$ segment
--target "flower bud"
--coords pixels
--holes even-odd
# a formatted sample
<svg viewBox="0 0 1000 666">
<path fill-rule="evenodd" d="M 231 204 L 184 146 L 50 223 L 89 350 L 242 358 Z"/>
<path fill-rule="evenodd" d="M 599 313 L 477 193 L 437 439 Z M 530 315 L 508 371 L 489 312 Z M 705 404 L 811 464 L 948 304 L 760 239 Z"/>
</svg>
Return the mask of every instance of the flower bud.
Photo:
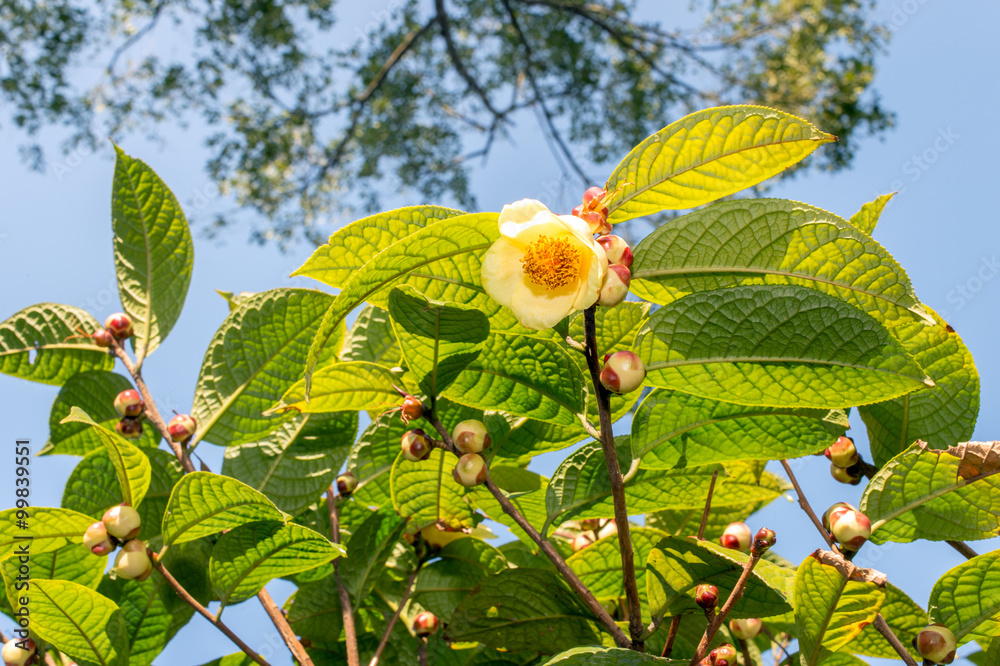
<svg viewBox="0 0 1000 666">
<path fill-rule="evenodd" d="M 604 249 L 610 265 L 621 265 L 627 268 L 631 267 L 634 257 L 630 248 L 623 238 L 613 235 L 604 235 L 597 238 L 596 242 L 600 244 Z"/>
<path fill-rule="evenodd" d="M 617 534 L 618 530 L 616 522 L 614 519 L 608 519 L 601 527 L 598 531 L 598 539 Z"/>
<path fill-rule="evenodd" d="M 859 511 L 851 510 L 840 512 L 835 512 L 830 519 L 832 537 L 840 544 L 843 550 L 856 551 L 867 541 L 871 534 L 871 524 L 869 518 Z"/>
<path fill-rule="evenodd" d="M 598 297 L 597 304 L 606 307 L 613 307 L 624 301 L 628 294 L 629 290 L 631 275 L 630 270 L 624 265 L 610 265 L 604 276 Z"/>
<path fill-rule="evenodd" d="M 952 631 L 947 627 L 938 623 L 933 623 L 921 630 L 912 643 L 923 659 L 938 664 L 949 664 L 954 660 L 957 647 L 957 641 Z"/>
<path fill-rule="evenodd" d="M 600 212 L 606 219 L 610 211 L 607 207 L 603 207 L 598 211 L 598 206 L 600 206 L 607 195 L 607 191 L 597 186 L 594 186 L 587 189 L 584 193 L 582 198 L 584 210 L 596 211 Z"/>
<path fill-rule="evenodd" d="M 729 624 L 730 630 L 734 637 L 744 640 L 752 640 L 761 632 L 763 624 L 760 619 L 752 618 L 754 619 L 745 619 L 731 620 Z"/>
<path fill-rule="evenodd" d="M 102 517 L 102 521 L 107 533 L 116 538 L 123 540 L 135 539 L 138 535 L 141 525 L 141 519 L 139 513 L 126 502 L 108 509 Z"/>
<path fill-rule="evenodd" d="M 710 652 L 709 656 L 711 661 L 712 666 L 736 666 L 737 662 L 737 653 L 734 647 L 730 644 L 723 644 Z"/>
<path fill-rule="evenodd" d="M 117 576 L 127 580 L 133 580 L 142 581 L 147 579 L 152 571 L 152 563 L 147 553 L 146 544 L 138 540 L 131 540 L 124 544 L 115 561 L 114 571 Z"/>
<path fill-rule="evenodd" d="M 580 521 L 580 526 L 581 530 L 590 531 L 597 531 L 600 527 L 600 519 L 584 519 Z"/>
<path fill-rule="evenodd" d="M 755 535 L 751 549 L 752 555 L 761 555 L 772 547 L 776 542 L 776 536 L 774 531 L 765 527 L 759 530 Z"/>
<path fill-rule="evenodd" d="M 195 419 L 187 414 L 177 414 L 168 422 L 168 431 L 173 441 L 179 443 L 186 443 L 195 433 L 197 429 L 197 424 Z"/>
<path fill-rule="evenodd" d="M 577 217 L 585 221 L 589 226 L 591 233 L 600 234 L 607 234 L 612 230 L 612 226 L 607 221 L 606 217 L 599 212 L 586 210 L 581 206 L 574 208 L 572 214 Z"/>
<path fill-rule="evenodd" d="M 129 389 L 119 393 L 114 400 L 114 407 L 121 416 L 136 417 L 142 414 L 144 410 L 144 402 L 139 392 L 133 389 Z"/>
<path fill-rule="evenodd" d="M 486 467 L 484 459 L 478 453 L 467 453 L 460 458 L 453 471 L 453 476 L 456 482 L 467 487 L 472 487 L 484 483 L 486 479 Z"/>
<path fill-rule="evenodd" d="M 114 550 L 114 546 L 111 542 L 105 525 L 103 521 L 99 521 L 92 524 L 85 532 L 82 539 L 84 546 L 95 555 L 101 556 L 105 556 Z"/>
<path fill-rule="evenodd" d="M 133 325 L 131 320 L 125 313 L 115 313 L 108 316 L 105 321 L 104 326 L 112 335 L 116 340 L 121 341 L 130 337 L 133 335 Z"/>
<path fill-rule="evenodd" d="M 113 346 L 114 338 L 112 334 L 107 329 L 101 328 L 96 331 L 92 334 L 92 338 L 95 345 L 102 348 L 109 348 Z"/>
<path fill-rule="evenodd" d="M 427 611 L 421 611 L 415 618 L 413 624 L 414 633 L 421 637 L 426 637 L 435 633 L 439 627 L 439 620 L 434 614 Z"/>
<path fill-rule="evenodd" d="M 26 666 L 32 660 L 36 653 L 37 648 L 32 639 L 15 639 L 8 640 L 3 646 L 2 651 L 2 656 L 5 666 Z"/>
<path fill-rule="evenodd" d="M 116 423 L 115 431 L 122 437 L 126 439 L 139 439 L 143 432 L 143 427 L 142 423 L 139 419 L 132 417 L 124 417 Z"/>
<path fill-rule="evenodd" d="M 744 523 L 740 522 L 733 522 L 726 527 L 720 538 L 721 545 L 727 548 L 744 552 L 750 549 L 752 541 L 750 528 Z"/>
<path fill-rule="evenodd" d="M 423 406 L 420 400 L 410 394 L 404 400 L 401 407 L 401 417 L 404 424 L 408 423 L 413 420 L 423 417 Z"/>
<path fill-rule="evenodd" d="M 593 535 L 589 532 L 582 532 L 577 534 L 572 543 L 573 552 L 578 552 L 591 545 L 595 542 Z"/>
<path fill-rule="evenodd" d="M 850 467 L 858 462 L 859 458 L 853 439 L 845 436 L 841 436 L 829 447 L 824 451 L 824 455 L 835 465 L 844 468 Z"/>
<path fill-rule="evenodd" d="M 456 449 L 462 453 L 479 453 L 489 446 L 491 442 L 490 438 L 485 426 L 481 421 L 475 420 L 467 420 L 461 422 L 454 427 L 452 434 L 452 438 Z"/>
<path fill-rule="evenodd" d="M 845 502 L 838 502 L 831 506 L 822 516 L 822 523 L 825 529 L 829 532 L 831 532 L 831 525 L 834 514 L 839 514 L 845 511 L 857 511 L 857 508 L 850 504 Z"/>
<path fill-rule="evenodd" d="M 719 594 L 718 589 L 713 585 L 707 584 L 697 585 L 695 592 L 695 600 L 699 607 L 707 611 L 716 608 L 719 600 Z"/>
<path fill-rule="evenodd" d="M 842 483 L 852 485 L 858 485 L 862 479 L 862 475 L 858 466 L 854 465 L 846 468 L 831 463 L 830 471 L 833 478 Z"/>
<path fill-rule="evenodd" d="M 626 394 L 639 388 L 647 375 L 642 360 L 634 353 L 630 351 L 619 351 L 604 357 L 604 366 L 600 375 L 601 383 L 610 391 L 620 394 Z"/>
<path fill-rule="evenodd" d="M 432 444 L 422 429 L 414 429 L 403 434 L 401 438 L 401 447 L 404 457 L 411 462 L 416 462 L 424 460 L 430 456 L 432 449 Z"/>
<path fill-rule="evenodd" d="M 343 496 L 348 496 L 356 490 L 359 484 L 358 478 L 350 471 L 345 471 L 336 478 L 336 482 L 338 493 Z"/>
</svg>

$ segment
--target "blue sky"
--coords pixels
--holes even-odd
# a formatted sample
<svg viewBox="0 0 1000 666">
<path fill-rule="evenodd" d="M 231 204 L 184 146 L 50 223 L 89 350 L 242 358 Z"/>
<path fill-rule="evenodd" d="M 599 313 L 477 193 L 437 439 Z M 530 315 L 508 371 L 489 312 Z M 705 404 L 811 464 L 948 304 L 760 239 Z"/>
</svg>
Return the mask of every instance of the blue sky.
<svg viewBox="0 0 1000 666">
<path fill-rule="evenodd" d="M 963 337 L 975 357 L 982 380 L 982 406 L 974 440 L 991 440 L 1000 436 L 1000 351 L 996 347 L 1000 307 L 1000 233 L 993 195 L 996 190 L 995 156 L 1000 154 L 1000 133 L 993 126 L 993 114 L 1000 105 L 998 82 L 1000 2 L 947 3 L 942 0 L 897 0 L 878 3 L 878 12 L 893 28 L 890 52 L 880 60 L 876 84 L 887 106 L 898 113 L 898 127 L 880 140 L 864 141 L 851 171 L 834 175 L 813 173 L 776 188 L 772 195 L 808 202 L 847 217 L 878 194 L 899 190 L 874 234 L 908 271 L 921 300 L 937 310 Z M 0 231 L 0 320 L 33 303 L 52 301 L 84 307 L 100 319 L 119 309 L 113 269 L 110 218 L 111 152 L 54 159 L 46 173 L 27 172 L 19 162 L 15 147 L 22 138 L 7 125 L 0 127 L 0 188 L 5 204 Z M 246 229 L 238 228 L 216 242 L 196 236 L 196 264 L 185 310 L 166 344 L 148 360 L 143 370 L 162 411 L 188 411 L 205 347 L 228 309 L 214 290 L 259 291 L 280 286 L 317 286 L 307 280 L 287 277 L 311 252 L 303 245 L 286 254 L 246 244 Z M 560 175 L 530 117 L 521 120 L 516 146 L 499 145 L 486 167 L 475 172 L 474 189 L 483 210 L 498 210 L 504 203 L 525 197 L 541 198 L 554 207 L 571 207 L 579 192 L 560 193 Z M 165 145 L 129 137 L 121 143 L 126 151 L 147 161 L 165 179 L 195 222 L 217 194 L 202 170 L 205 156 L 199 132 L 169 131 Z M 868 545 L 858 560 L 888 573 L 889 579 L 925 606 L 935 579 L 963 559 L 944 544 L 921 542 L 878 548 Z M 0 418 L 8 439 L 29 438 L 36 452 L 46 442 L 49 410 L 58 389 L 0 376 Z M 754 529 L 766 524 L 778 532 L 778 552 L 796 562 L 822 544 L 795 504 L 781 499 L 749 521 Z M 198 618 L 178 636 L 156 663 L 193 666 L 236 650 L 224 637 Z M 227 621 L 276 664 L 291 663 L 255 600 L 226 610 Z M 863 489 L 842 486 L 830 479 L 824 458 L 807 458 L 797 471 L 814 507 L 823 508 L 840 499 L 856 503 Z M 77 458 L 54 456 L 32 461 L 33 504 L 58 506 L 62 487 Z M 375 19 L 385 2 L 372 2 L 336 28 L 354 35 L 354 27 Z M 280 582 L 271 587 L 280 604 L 292 589 Z M 540 461 L 538 472 L 551 471 L 561 454 Z M 643 0 L 644 12 L 655 17 L 662 3 Z M 997 539 L 972 545 L 981 552 L 1000 547 Z M 213 469 L 220 468 L 221 450 L 205 455 Z M 856 416 L 854 433 L 864 443 L 863 427 Z M 0 499 L 2 507 L 13 503 L 13 495 Z M 602 178 L 610 168 L 591 170 Z M 0 494 L 14 486 L 4 482 Z M 55 134 L 44 137 L 53 146 Z"/>
</svg>

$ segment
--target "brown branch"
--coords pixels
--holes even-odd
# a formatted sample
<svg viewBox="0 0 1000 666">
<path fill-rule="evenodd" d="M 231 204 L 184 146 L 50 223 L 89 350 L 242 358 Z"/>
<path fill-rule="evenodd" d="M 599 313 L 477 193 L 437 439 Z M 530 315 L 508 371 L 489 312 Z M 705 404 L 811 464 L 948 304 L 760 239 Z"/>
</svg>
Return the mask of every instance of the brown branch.
<svg viewBox="0 0 1000 666">
<path fill-rule="evenodd" d="M 170 585 L 178 595 L 185 602 L 217 628 L 225 635 L 256 663 L 262 666 L 269 666 L 268 662 L 258 655 L 218 618 L 207 610 L 204 606 L 191 596 L 183 586 L 170 574 L 156 555 L 150 552 L 152 564 L 157 571 Z"/>
<path fill-rule="evenodd" d="M 422 638 L 418 650 L 418 657 L 420 666 L 428 666 L 428 651 L 427 638 Z"/>
<path fill-rule="evenodd" d="M 697 537 L 699 540 L 703 540 L 708 518 L 710 514 L 711 503 L 719 471 L 717 467 L 713 473 L 707 495 L 704 509 L 698 531 Z"/>
<path fill-rule="evenodd" d="M 678 633 L 682 615 L 677 615 L 672 618 L 667 637 L 661 656 L 664 658 L 669 658 L 671 654 L 676 637 Z"/>
<path fill-rule="evenodd" d="M 609 394 L 600 380 L 601 369 L 599 364 L 596 337 L 595 305 L 584 311 L 585 342 L 587 350 L 587 361 L 597 401 L 600 419 L 600 438 L 610 482 L 622 561 L 622 572 L 628 606 L 630 635 L 633 649 L 642 650 L 642 639 L 643 629 L 641 608 L 637 585 L 625 494 L 624 480 L 618 464 L 617 450 L 614 439 L 610 409 Z"/>
<path fill-rule="evenodd" d="M 978 553 L 967 544 L 961 541 L 950 540 L 946 540 L 946 543 L 968 559 L 971 559 L 978 556 Z"/>
<path fill-rule="evenodd" d="M 780 461 L 797 494 L 800 506 L 810 518 L 830 548 L 839 555 L 840 552 L 830 533 L 824 527 L 821 521 L 814 512 L 789 465 L 786 459 Z"/>
<path fill-rule="evenodd" d="M 878 614 L 872 624 L 893 648 L 904 662 L 909 666 L 917 666 L 916 662 L 897 637 L 888 625 L 882 615 Z"/>
<path fill-rule="evenodd" d="M 744 666 L 753 666 L 753 661 L 750 654 L 747 642 L 745 639 L 739 638 L 738 637 L 737 642 L 743 657 L 744 661 Z"/>
<path fill-rule="evenodd" d="M 436 20 L 440 26 L 442 36 L 444 40 L 449 57 L 456 71 L 465 82 L 469 90 L 473 92 L 482 102 L 485 108 L 496 118 L 500 118 L 504 115 L 494 107 L 488 96 L 465 66 L 451 32 L 450 25 L 444 0 L 435 0 Z"/>
<path fill-rule="evenodd" d="M 403 594 L 394 613 L 387 626 L 374 655 L 368 666 L 377 666 L 380 658 L 388 642 L 391 633 L 408 599 L 420 569 L 419 565 L 411 575 L 408 580 Z"/>
<path fill-rule="evenodd" d="M 762 553 L 752 551 L 750 558 L 745 565 L 742 573 L 731 593 L 722 607 L 709 624 L 697 648 L 694 656 L 690 662 L 690 666 L 696 666 L 705 656 L 712 640 L 728 614 L 741 597 L 754 567 L 761 558 Z"/>
<path fill-rule="evenodd" d="M 301 666 L 312 666 L 313 662 L 291 628 L 282 612 L 266 589 L 261 589 L 256 596 L 292 654 Z"/>
<path fill-rule="evenodd" d="M 358 651 L 356 630 L 350 597 L 339 575 L 339 557 L 333 561 L 335 578 L 337 582 L 339 598 L 341 603 L 342 616 L 346 641 L 348 666 L 360 666 L 360 660 Z M 330 521 L 332 542 L 336 544 L 340 543 L 340 534 L 339 513 L 337 505 L 338 499 L 334 485 L 330 485 L 326 494 Z"/>
</svg>

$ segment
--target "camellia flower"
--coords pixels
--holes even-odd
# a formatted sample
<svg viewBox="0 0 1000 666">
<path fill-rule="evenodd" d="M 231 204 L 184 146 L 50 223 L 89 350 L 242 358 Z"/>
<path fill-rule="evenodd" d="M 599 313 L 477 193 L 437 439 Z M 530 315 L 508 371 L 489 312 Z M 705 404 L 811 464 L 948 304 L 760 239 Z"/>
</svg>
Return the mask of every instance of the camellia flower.
<svg viewBox="0 0 1000 666">
<path fill-rule="evenodd" d="M 550 328 L 573 312 L 586 309 L 596 302 L 608 264 L 605 252 L 595 240 L 587 223 L 576 216 L 559 216 L 552 213 L 539 201 L 526 199 L 505 206 L 499 216 L 500 239 L 485 254 L 481 272 L 482 282 L 487 293 L 500 304 L 511 309 L 519 322 L 525 327 L 538 330 Z"/>
</svg>

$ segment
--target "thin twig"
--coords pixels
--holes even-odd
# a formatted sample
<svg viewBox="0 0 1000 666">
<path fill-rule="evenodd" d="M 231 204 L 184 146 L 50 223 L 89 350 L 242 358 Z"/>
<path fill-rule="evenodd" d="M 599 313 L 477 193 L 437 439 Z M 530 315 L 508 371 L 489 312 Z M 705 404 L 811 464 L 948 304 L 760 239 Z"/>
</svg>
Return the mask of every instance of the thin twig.
<svg viewBox="0 0 1000 666">
<path fill-rule="evenodd" d="M 737 641 L 743 657 L 744 661 L 744 666 L 753 666 L 753 661 L 750 655 L 748 645 L 746 640 L 738 637 Z"/>
<path fill-rule="evenodd" d="M 878 614 L 872 624 L 893 648 L 904 662 L 909 666 L 917 666 L 917 663 L 903 645 L 888 625 L 882 615 Z"/>
<path fill-rule="evenodd" d="M 393 629 L 408 599 L 420 569 L 419 565 L 408 579 L 404 592 L 393 615 L 388 624 L 374 655 L 368 666 L 377 666 L 380 658 L 387 644 Z"/>
<path fill-rule="evenodd" d="M 824 527 L 822 523 L 813 510 L 799 484 L 787 461 L 782 458 L 781 463 L 793 486 L 797 494 L 800 506 L 810 518 L 830 548 L 838 554 L 841 554 L 830 533 Z"/>
<path fill-rule="evenodd" d="M 641 608 L 636 579 L 633 550 L 630 535 L 623 477 L 618 464 L 617 450 L 614 439 L 610 409 L 609 394 L 601 382 L 597 348 L 595 306 L 591 306 L 584 313 L 585 338 L 587 350 L 587 360 L 596 397 L 600 419 L 601 442 L 610 482 L 622 561 L 622 573 L 629 613 L 629 626 L 633 649 L 642 650 L 642 639 L 643 629 Z"/>
<path fill-rule="evenodd" d="M 661 656 L 664 658 L 669 658 L 672 651 L 675 640 L 678 633 L 682 615 L 677 615 L 672 618 L 667 637 Z"/>
<path fill-rule="evenodd" d="M 256 663 L 262 666 L 269 666 L 268 662 L 258 655 L 218 618 L 211 613 L 200 603 L 190 595 L 187 591 L 167 570 L 159 559 L 151 553 L 151 558 L 153 566 L 157 571 L 167 581 L 177 594 L 183 600 L 224 634 Z"/>
<path fill-rule="evenodd" d="M 312 666 L 313 662 L 290 626 L 281 610 L 266 589 L 261 589 L 256 596 L 292 654 L 300 666 Z"/>
<path fill-rule="evenodd" d="M 422 638 L 418 648 L 418 657 L 420 666 L 428 666 L 428 651 L 427 638 Z"/>
<path fill-rule="evenodd" d="M 339 575 L 339 557 L 333 561 L 334 572 L 341 604 L 343 623 L 346 640 L 348 666 L 360 666 L 356 631 L 350 596 Z M 330 485 L 326 493 L 331 529 L 332 542 L 339 545 L 340 539 L 339 513 L 337 505 L 338 500 L 334 486 Z"/>
<path fill-rule="evenodd" d="M 711 508 L 711 503 L 717 479 L 720 470 L 716 468 L 712 476 L 705 503 L 704 509 L 698 531 L 697 538 L 700 540 L 704 539 L 704 534 L 706 529 L 707 523 Z"/>
<path fill-rule="evenodd" d="M 968 559 L 971 559 L 978 556 L 978 553 L 967 544 L 961 541 L 950 540 L 946 540 L 946 543 Z"/>
<path fill-rule="evenodd" d="M 729 613 L 742 595 L 747 581 L 748 581 L 754 567 L 761 558 L 761 553 L 754 553 L 752 550 L 750 558 L 745 565 L 742 573 L 731 593 L 722 607 L 708 626 L 698 646 L 690 664 L 694 666 L 703 659 L 713 638 Z"/>
<path fill-rule="evenodd" d="M 786 650 L 786 645 L 783 643 L 778 641 L 772 633 L 766 626 L 762 626 L 762 630 L 765 635 L 769 638 L 773 645 L 777 646 L 786 660 L 789 656 Z"/>
</svg>

